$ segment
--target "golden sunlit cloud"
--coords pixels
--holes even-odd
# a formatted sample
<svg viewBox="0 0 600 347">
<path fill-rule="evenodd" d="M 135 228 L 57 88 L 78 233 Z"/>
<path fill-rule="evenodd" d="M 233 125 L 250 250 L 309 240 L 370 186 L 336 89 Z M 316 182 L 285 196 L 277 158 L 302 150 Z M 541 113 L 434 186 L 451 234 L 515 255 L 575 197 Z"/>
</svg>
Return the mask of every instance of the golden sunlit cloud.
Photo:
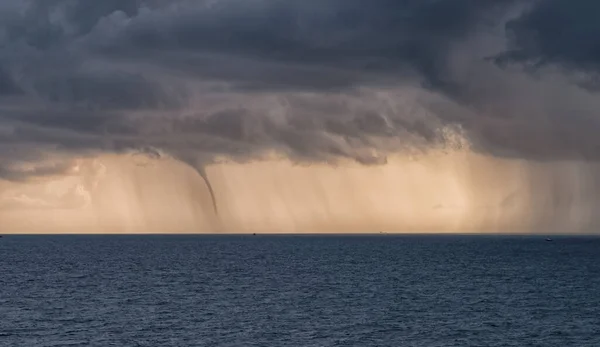
<svg viewBox="0 0 600 347">
<path fill-rule="evenodd" d="M 3 232 L 52 233 L 176 233 L 255 232 L 278 233 L 358 232 L 583 232 L 593 223 L 594 197 L 590 194 L 591 170 L 597 170 L 594 164 L 571 162 L 549 163 L 533 163 L 528 161 L 492 158 L 465 150 L 452 152 L 432 151 L 418 158 L 398 155 L 389 159 L 386 165 L 366 166 L 348 162 L 302 165 L 278 158 L 243 163 L 223 162 L 206 167 L 206 176 L 213 188 L 219 215 L 214 210 L 207 184 L 192 167 L 168 157 L 161 159 L 147 158 L 142 161 L 129 155 L 106 155 L 78 160 L 68 175 L 29 182 L 0 184 L 0 214 Z"/>
</svg>

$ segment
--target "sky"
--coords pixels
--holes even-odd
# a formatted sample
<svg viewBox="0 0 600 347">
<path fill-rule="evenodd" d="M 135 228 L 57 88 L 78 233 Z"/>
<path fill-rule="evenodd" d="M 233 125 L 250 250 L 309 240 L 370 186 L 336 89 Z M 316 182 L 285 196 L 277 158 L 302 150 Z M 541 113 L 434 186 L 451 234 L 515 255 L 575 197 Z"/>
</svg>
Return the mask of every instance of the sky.
<svg viewBox="0 0 600 347">
<path fill-rule="evenodd" d="M 105 0 L 0 0 L 0 233 L 293 232 L 454 232 L 597 233 L 600 219 L 595 212 L 600 206 L 600 135 L 600 23 L 596 19 L 600 2 L 587 0 Z"/>
</svg>

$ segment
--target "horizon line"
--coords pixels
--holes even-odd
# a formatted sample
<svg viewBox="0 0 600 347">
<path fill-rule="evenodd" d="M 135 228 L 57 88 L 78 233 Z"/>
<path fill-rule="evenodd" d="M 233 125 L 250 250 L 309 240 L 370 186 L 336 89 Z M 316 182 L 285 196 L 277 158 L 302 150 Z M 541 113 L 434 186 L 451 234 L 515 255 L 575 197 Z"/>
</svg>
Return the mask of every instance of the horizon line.
<svg viewBox="0 0 600 347">
<path fill-rule="evenodd" d="M 584 233 L 580 232 L 572 233 L 558 233 L 550 232 L 546 233 L 538 232 L 438 232 L 338 232 L 320 232 L 292 233 L 280 232 L 276 233 L 270 232 L 235 232 L 231 233 L 227 232 L 195 233 L 181 233 L 177 232 L 171 233 L 120 233 L 116 232 L 112 233 L 27 233 L 9 232 L 7 233 L 0 233 L 0 236 L 471 236 L 475 237 L 482 236 L 500 236 L 535 237 L 600 237 L 600 233 Z"/>
</svg>

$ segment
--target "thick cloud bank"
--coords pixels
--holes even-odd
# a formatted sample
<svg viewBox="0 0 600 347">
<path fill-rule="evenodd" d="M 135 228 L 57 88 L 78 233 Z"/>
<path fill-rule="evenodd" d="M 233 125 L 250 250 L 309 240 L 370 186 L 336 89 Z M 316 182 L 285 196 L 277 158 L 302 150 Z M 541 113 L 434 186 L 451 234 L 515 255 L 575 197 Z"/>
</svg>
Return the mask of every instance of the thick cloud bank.
<svg viewBox="0 0 600 347">
<path fill-rule="evenodd" d="M 82 175 L 80 161 L 120 154 L 145 171 L 156 159 L 171 158 L 195 168 L 199 184 L 207 187 L 211 216 L 222 208 L 232 221 L 243 213 L 218 203 L 223 181 L 233 170 L 216 175 L 224 160 L 241 166 L 273 161 L 274 156 L 294 164 L 332 167 L 352 161 L 366 172 L 396 165 L 392 158 L 422 160 L 441 153 L 466 152 L 511 166 L 518 161 L 524 178 L 545 164 L 550 172 L 566 162 L 576 166 L 585 187 L 596 187 L 596 162 L 600 155 L 600 99 L 597 94 L 600 57 L 600 28 L 593 14 L 600 8 L 593 1 L 577 0 L 378 0 L 96 0 L 0 0 L 0 181 L 0 209 L 6 211 L 93 206 L 95 198 L 91 191 L 100 167 L 110 171 L 106 163 L 95 161 L 96 168 Z M 57 177 L 86 177 L 86 184 L 73 183 L 67 192 L 40 196 L 39 190 Z M 562 194 L 547 195 L 544 204 L 532 198 L 523 208 L 541 213 L 540 205 L 565 205 Z M 556 174 L 542 191 L 574 177 Z M 367 183 L 349 180 L 348 187 Z M 580 203 L 595 206 L 588 196 Z M 328 217 L 328 225 L 344 216 Z M 214 221 L 202 223 L 218 230 Z M 476 161 L 483 171 L 488 162 Z M 191 218 L 186 227 L 197 228 Z M 470 228 L 486 228 L 483 222 Z M 403 228 L 419 228 L 410 222 Z"/>
</svg>

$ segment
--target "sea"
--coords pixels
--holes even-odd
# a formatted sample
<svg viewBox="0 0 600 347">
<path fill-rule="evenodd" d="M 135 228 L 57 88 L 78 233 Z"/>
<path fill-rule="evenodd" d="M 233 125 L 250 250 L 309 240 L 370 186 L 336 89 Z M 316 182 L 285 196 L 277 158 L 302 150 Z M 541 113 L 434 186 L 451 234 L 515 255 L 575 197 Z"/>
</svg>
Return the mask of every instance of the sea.
<svg viewBox="0 0 600 347">
<path fill-rule="evenodd" d="M 0 346 L 274 346 L 545 346 L 600 346 L 600 237 L 554 237 L 550 240 L 540 236 L 419 236 L 384 235 L 241 235 L 41 236 L 6 235 L 0 239 Z"/>
</svg>

